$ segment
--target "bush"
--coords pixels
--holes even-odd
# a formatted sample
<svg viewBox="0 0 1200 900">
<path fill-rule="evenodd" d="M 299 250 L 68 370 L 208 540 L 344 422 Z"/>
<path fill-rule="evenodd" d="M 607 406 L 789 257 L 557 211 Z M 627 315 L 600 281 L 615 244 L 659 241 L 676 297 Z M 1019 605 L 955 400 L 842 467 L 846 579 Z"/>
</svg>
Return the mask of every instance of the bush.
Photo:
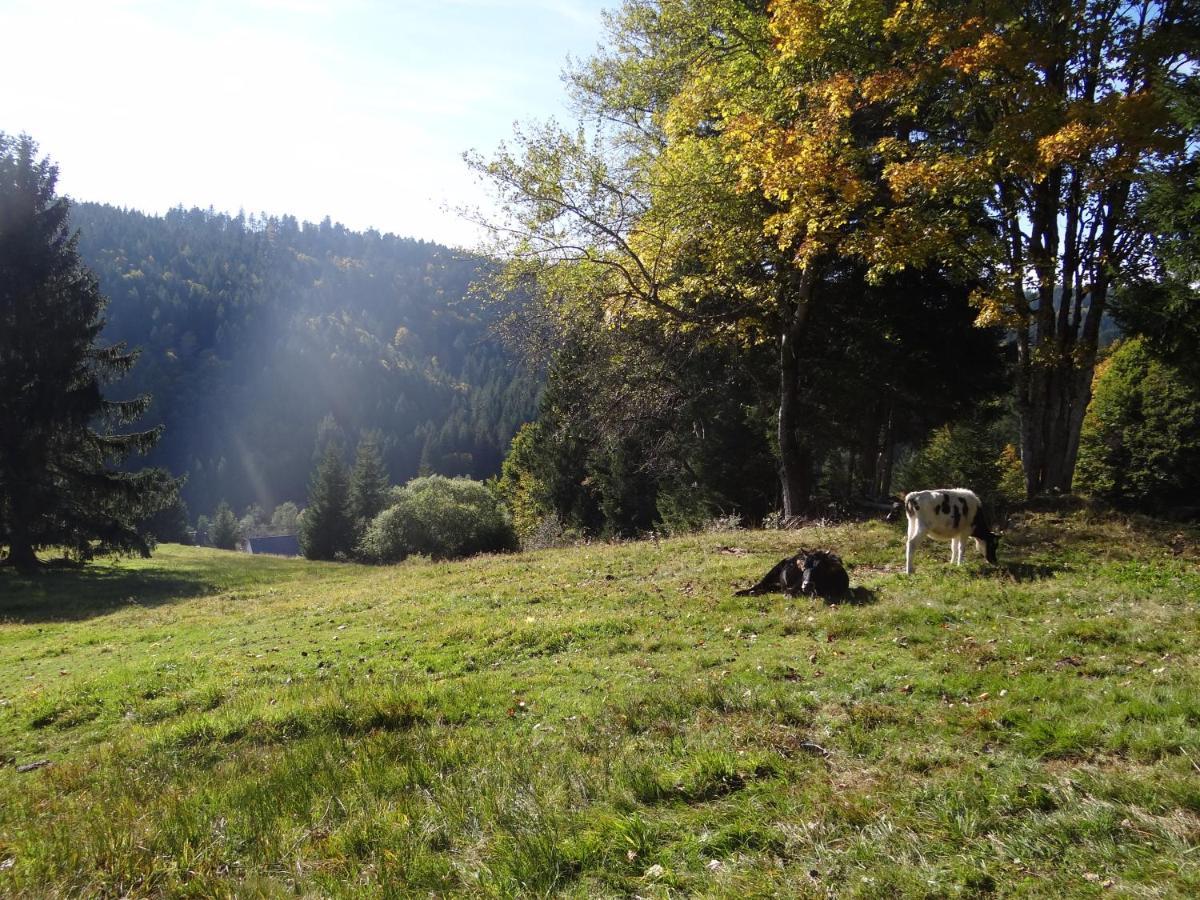
<svg viewBox="0 0 1200 900">
<path fill-rule="evenodd" d="M 502 463 L 501 474 L 497 484 L 498 493 L 510 511 L 514 527 L 522 539 L 530 538 L 542 529 L 542 523 L 548 519 L 561 524 L 561 518 L 556 511 L 545 479 L 539 476 L 539 448 L 545 441 L 541 426 L 534 421 L 523 425 L 513 437 L 508 454 Z"/>
<path fill-rule="evenodd" d="M 529 532 L 518 534 L 522 550 L 538 550 L 571 546 L 583 540 L 585 536 L 577 529 L 568 527 L 556 512 L 546 514 Z"/>
<path fill-rule="evenodd" d="M 677 482 L 660 484 L 656 502 L 658 517 L 662 530 L 669 534 L 678 535 L 710 530 L 714 519 L 720 518 L 719 501 L 710 490 L 697 484 L 690 484 Z M 725 517 L 740 523 L 740 516 L 735 514 Z"/>
<path fill-rule="evenodd" d="M 1176 369 L 1156 358 L 1140 337 L 1123 343 L 1097 370 L 1092 401 L 1083 423 L 1077 472 L 1079 490 L 1124 506 L 1156 511 L 1200 502 L 1200 404 L 1200 393 Z"/>
<path fill-rule="evenodd" d="M 466 478 L 450 478 L 435 475 L 415 479 L 393 493 L 393 505 L 378 515 L 369 526 L 359 548 L 362 558 L 375 562 L 395 562 L 415 553 L 441 559 L 462 557 L 478 553 L 514 550 L 518 547 L 516 535 L 499 502 L 486 485 Z"/>
<path fill-rule="evenodd" d="M 898 467 L 897 482 L 902 491 L 957 487 L 970 488 L 986 501 L 1016 501 L 1024 498 L 1024 484 L 1020 461 L 1014 446 L 1005 442 L 999 429 L 981 423 L 968 421 L 944 426 L 936 431 L 927 443 Z"/>
<path fill-rule="evenodd" d="M 227 503 L 222 502 L 215 513 L 209 533 L 209 540 L 214 547 L 227 550 L 234 550 L 241 536 L 238 521 Z"/>
</svg>

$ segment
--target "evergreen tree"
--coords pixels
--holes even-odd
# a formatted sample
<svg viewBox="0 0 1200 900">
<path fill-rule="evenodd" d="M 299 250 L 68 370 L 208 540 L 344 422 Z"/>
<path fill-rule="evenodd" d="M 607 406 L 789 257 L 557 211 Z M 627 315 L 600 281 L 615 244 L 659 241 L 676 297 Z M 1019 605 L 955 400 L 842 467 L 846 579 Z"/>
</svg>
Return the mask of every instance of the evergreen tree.
<svg viewBox="0 0 1200 900">
<path fill-rule="evenodd" d="M 350 478 L 349 495 L 351 516 L 359 531 L 385 508 L 390 484 L 379 448 L 379 435 L 375 432 L 367 432 L 361 438 L 358 445 L 355 462 Z"/>
<path fill-rule="evenodd" d="M 190 526 L 187 506 L 182 497 L 177 494 L 172 502 L 147 519 L 143 524 L 141 529 L 153 536 L 156 542 L 187 544 L 191 543 Z"/>
<path fill-rule="evenodd" d="M 216 511 L 209 532 L 209 538 L 213 546 L 220 549 L 231 550 L 235 549 L 240 535 L 239 523 L 228 503 L 222 502 Z"/>
<path fill-rule="evenodd" d="M 300 542 L 303 553 L 309 559 L 332 560 L 351 551 L 354 543 L 354 530 L 350 512 L 348 475 L 336 447 L 330 446 L 326 451 L 311 482 L 307 506 L 300 520 Z"/>
<path fill-rule="evenodd" d="M 1152 352 L 1149 340 L 1138 337 L 1124 343 L 1100 367 L 1081 438 L 1079 476 L 1081 489 L 1122 506 L 1158 512 L 1200 505 L 1200 387 Z"/>
<path fill-rule="evenodd" d="M 317 428 L 317 436 L 312 457 L 312 463 L 319 466 L 321 461 L 330 450 L 335 451 L 341 458 L 346 442 L 344 432 L 332 414 L 328 413 L 319 422 Z"/>
<path fill-rule="evenodd" d="M 1148 180 L 1148 189 L 1139 211 L 1149 230 L 1154 234 L 1155 265 L 1123 290 L 1113 312 L 1124 333 L 1143 335 L 1145 348 L 1195 384 L 1200 384 L 1200 211 L 1200 80 L 1191 79 L 1183 90 L 1170 93 L 1173 117 L 1189 138 L 1187 158 L 1175 166 L 1153 173 Z"/>
<path fill-rule="evenodd" d="M 8 544 L 7 562 L 26 571 L 38 567 L 37 550 L 53 546 L 65 547 L 80 558 L 91 558 L 96 540 L 102 548 L 149 554 L 153 537 L 138 527 L 143 521 L 172 502 L 180 486 L 161 468 L 126 473 L 114 467 L 131 453 L 149 451 L 159 436 L 158 429 L 124 434 L 117 430 L 136 421 L 150 404 L 148 395 L 125 401 L 106 400 L 101 388 L 130 369 L 136 357 L 121 345 L 98 347 L 105 302 L 94 276 L 82 265 L 68 223 L 69 202 L 55 195 L 57 168 L 46 159 L 37 159 L 37 146 L 27 135 L 15 138 L 0 133 L 0 544 Z"/>
</svg>

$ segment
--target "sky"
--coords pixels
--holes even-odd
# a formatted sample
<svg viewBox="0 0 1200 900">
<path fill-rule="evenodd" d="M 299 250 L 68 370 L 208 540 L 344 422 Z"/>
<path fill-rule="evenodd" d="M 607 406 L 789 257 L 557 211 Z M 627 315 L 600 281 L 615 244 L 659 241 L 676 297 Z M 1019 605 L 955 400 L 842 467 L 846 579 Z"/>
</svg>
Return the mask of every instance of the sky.
<svg viewBox="0 0 1200 900">
<path fill-rule="evenodd" d="M 604 37 L 601 11 L 618 0 L 141 0 L 0 0 L 0 132 L 30 134 L 59 168 L 59 193 L 157 214 L 178 205 L 232 212 L 288 214 L 313 222 L 328 216 L 357 231 L 368 228 L 458 246 L 473 246 L 479 234 L 456 210 L 488 204 L 489 195 L 461 160 L 468 149 L 488 154 L 512 134 L 514 122 L 572 119 L 561 74 L 568 57 L 586 58 Z"/>
</svg>

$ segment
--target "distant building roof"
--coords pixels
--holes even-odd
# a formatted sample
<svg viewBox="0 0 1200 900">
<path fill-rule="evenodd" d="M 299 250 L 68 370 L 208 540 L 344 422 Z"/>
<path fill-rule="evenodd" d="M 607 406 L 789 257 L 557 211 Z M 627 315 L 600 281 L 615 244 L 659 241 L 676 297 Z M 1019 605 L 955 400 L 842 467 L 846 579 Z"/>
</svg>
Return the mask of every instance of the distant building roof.
<svg viewBox="0 0 1200 900">
<path fill-rule="evenodd" d="M 292 557 L 299 556 L 301 552 L 297 535 L 280 535 L 276 536 L 250 537 L 245 539 L 245 551 L 252 554 L 267 554 Z"/>
</svg>

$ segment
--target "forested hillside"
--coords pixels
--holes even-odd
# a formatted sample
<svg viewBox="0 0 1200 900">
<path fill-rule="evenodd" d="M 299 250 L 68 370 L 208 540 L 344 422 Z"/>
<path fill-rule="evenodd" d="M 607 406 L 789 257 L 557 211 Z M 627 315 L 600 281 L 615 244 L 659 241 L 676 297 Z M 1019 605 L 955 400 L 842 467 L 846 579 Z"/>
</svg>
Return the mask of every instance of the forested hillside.
<svg viewBox="0 0 1200 900">
<path fill-rule="evenodd" d="M 167 427 L 147 462 L 189 476 L 183 492 L 193 514 L 210 513 L 223 498 L 238 510 L 254 502 L 269 510 L 281 501 L 304 499 L 318 441 L 340 440 L 351 449 L 361 432 L 376 429 L 390 477 L 400 482 L 422 471 L 485 477 L 496 473 L 514 431 L 533 414 L 537 379 L 519 369 L 488 333 L 487 313 L 465 296 L 480 262 L 435 244 L 373 232 L 355 233 L 329 221 L 301 224 L 291 217 L 257 218 L 178 208 L 159 218 L 97 204 L 79 203 L 72 206 L 72 225 L 80 231 L 80 251 L 109 300 L 105 338 L 142 349 L 133 373 L 115 388 L 120 394 L 150 393 L 154 400 L 145 421 Z"/>
</svg>

